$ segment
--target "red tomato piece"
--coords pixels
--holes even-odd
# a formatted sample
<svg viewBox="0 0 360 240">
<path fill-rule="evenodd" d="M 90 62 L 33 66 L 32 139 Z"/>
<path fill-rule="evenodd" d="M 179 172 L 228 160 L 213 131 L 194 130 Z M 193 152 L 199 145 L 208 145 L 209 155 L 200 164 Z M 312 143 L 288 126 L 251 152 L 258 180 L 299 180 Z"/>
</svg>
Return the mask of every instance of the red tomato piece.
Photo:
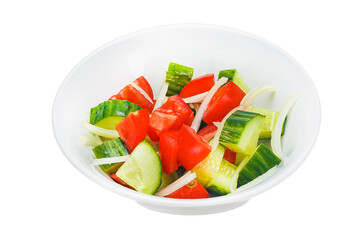
<svg viewBox="0 0 360 240">
<path fill-rule="evenodd" d="M 147 109 L 150 113 L 154 107 L 154 103 L 149 102 L 140 92 L 131 85 L 130 84 L 126 86 L 117 94 L 112 96 L 109 100 L 116 100 L 114 99 L 123 100 L 127 100 L 136 104 L 137 104 L 144 109 Z M 134 81 L 134 83 L 144 90 L 149 96 L 153 101 L 153 97 L 154 98 L 152 89 L 150 85 L 146 79 L 142 76 L 140 77 Z"/>
<path fill-rule="evenodd" d="M 173 115 L 157 112 L 156 111 L 151 114 L 150 119 L 150 124 L 148 132 L 148 135 L 152 141 L 159 141 L 159 136 L 161 132 L 165 131 L 170 130 L 173 125 L 178 121 L 178 117 Z"/>
<path fill-rule="evenodd" d="M 224 155 L 224 157 L 223 158 L 229 162 L 233 164 L 235 164 L 236 160 L 236 152 L 231 151 L 230 149 L 226 148 Z"/>
<path fill-rule="evenodd" d="M 212 123 L 208 125 L 203 128 L 199 131 L 198 130 L 198 135 L 200 135 L 204 140 L 204 141 L 208 142 L 210 139 L 214 137 L 218 128 Z"/>
<path fill-rule="evenodd" d="M 180 97 L 182 98 L 186 98 L 203 93 L 209 91 L 214 85 L 214 74 L 210 73 L 212 74 L 207 74 L 199 77 L 192 80 L 187 84 L 185 86 L 181 91 L 180 93 Z"/>
<path fill-rule="evenodd" d="M 128 188 L 135 190 L 135 189 L 131 187 L 131 186 L 127 184 L 121 179 L 116 175 L 116 172 L 109 175 L 115 182 L 116 182 Z"/>
<path fill-rule="evenodd" d="M 211 151 L 211 146 L 206 142 L 202 138 L 202 137 L 196 134 L 195 130 L 190 127 L 186 125 L 182 125 L 179 134 L 178 142 L 179 148 L 179 153 L 178 155 L 180 164 L 187 170 L 190 170 L 205 158 L 206 158 Z"/>
<path fill-rule="evenodd" d="M 197 181 L 194 179 L 193 181 L 167 196 L 165 196 L 169 198 L 188 199 L 194 199 L 205 198 L 209 198 L 209 194 L 205 188 Z"/>
<path fill-rule="evenodd" d="M 161 161 L 163 172 L 167 174 L 170 174 L 178 169 L 179 164 L 178 161 L 178 149 L 179 151 L 178 142 L 178 131 L 165 131 L 160 133 L 159 148 L 159 153 Z"/>
<path fill-rule="evenodd" d="M 148 134 L 152 141 L 159 141 L 159 135 L 162 131 L 171 130 L 176 130 L 180 128 L 182 124 L 190 125 L 193 119 L 194 115 L 191 109 L 177 94 L 168 98 L 165 104 L 164 104 L 159 108 L 157 109 L 151 114 L 150 121 L 149 133 Z"/>
<path fill-rule="evenodd" d="M 145 139 L 149 126 L 149 113 L 147 110 L 143 109 L 135 112 L 132 112 L 125 117 L 116 127 L 121 139 L 125 144 L 129 152 L 131 153 L 139 143 Z"/>
<path fill-rule="evenodd" d="M 231 110 L 239 105 L 245 94 L 233 81 L 229 81 L 229 82 L 216 91 L 209 104 L 204 114 L 203 121 L 209 124 L 216 121 L 221 121 L 227 114 Z"/>
</svg>

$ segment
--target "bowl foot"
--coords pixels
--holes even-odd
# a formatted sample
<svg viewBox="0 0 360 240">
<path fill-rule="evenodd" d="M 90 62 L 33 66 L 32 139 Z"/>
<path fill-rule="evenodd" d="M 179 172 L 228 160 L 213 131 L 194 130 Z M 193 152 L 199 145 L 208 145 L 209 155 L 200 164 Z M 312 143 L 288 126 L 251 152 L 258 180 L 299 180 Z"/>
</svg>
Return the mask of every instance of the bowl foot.
<svg viewBox="0 0 360 240">
<path fill-rule="evenodd" d="M 245 204 L 248 200 L 240 202 L 238 202 L 219 206 L 215 206 L 193 207 L 170 207 L 151 205 L 144 203 L 138 202 L 140 205 L 148 209 L 155 211 L 169 214 L 182 215 L 200 215 L 211 214 L 228 211 L 239 207 Z"/>
</svg>

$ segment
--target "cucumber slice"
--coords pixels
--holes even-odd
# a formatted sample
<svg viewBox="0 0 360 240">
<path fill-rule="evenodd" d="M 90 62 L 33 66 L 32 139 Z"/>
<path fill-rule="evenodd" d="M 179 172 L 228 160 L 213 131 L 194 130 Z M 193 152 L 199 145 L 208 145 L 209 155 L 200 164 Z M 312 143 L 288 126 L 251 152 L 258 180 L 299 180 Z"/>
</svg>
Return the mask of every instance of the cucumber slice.
<svg viewBox="0 0 360 240">
<path fill-rule="evenodd" d="M 230 115 L 230 117 L 226 120 L 219 139 L 220 143 L 221 143 L 228 148 L 233 151 L 242 153 L 246 155 L 251 154 L 256 147 L 260 132 L 261 132 L 261 128 L 264 122 L 265 116 L 255 113 L 243 111 L 239 110 Z"/>
<path fill-rule="evenodd" d="M 121 156 L 127 155 L 129 154 L 124 144 L 121 140 L 120 138 L 117 138 L 112 140 L 106 141 L 100 145 L 92 149 L 93 152 L 97 159 L 98 158 L 105 158 Z M 116 171 L 123 163 L 115 163 L 111 164 L 106 164 L 100 165 L 100 167 L 105 173 L 110 174 Z"/>
<path fill-rule="evenodd" d="M 228 161 L 223 159 L 221 163 L 219 171 L 206 188 L 212 193 L 215 195 L 225 195 L 230 193 L 231 191 L 231 187 L 233 184 L 234 179 L 234 175 L 236 172 L 237 167 L 233 164 L 229 163 Z"/>
<path fill-rule="evenodd" d="M 169 84 L 166 96 L 179 95 L 184 86 L 191 81 L 193 74 L 193 68 L 188 67 L 178 64 L 171 62 L 169 65 L 168 70 L 166 73 L 166 78 L 165 82 Z"/>
<path fill-rule="evenodd" d="M 162 171 L 160 157 L 151 146 L 149 143 L 144 140 L 138 144 L 138 146 L 134 149 L 129 158 L 119 169 L 116 173 L 117 176 L 129 185 L 138 191 L 143 193 L 150 194 L 154 194 L 160 186 L 162 181 Z"/>
<path fill-rule="evenodd" d="M 214 178 L 219 170 L 225 151 L 225 147 L 220 144 L 219 144 L 215 151 L 211 151 L 209 155 L 192 169 L 192 172 L 195 172 L 197 177 L 196 178 L 201 185 L 206 186 L 207 186 L 210 181 Z M 210 140 L 209 143 L 211 145 L 212 140 Z"/>
<path fill-rule="evenodd" d="M 131 112 L 143 109 L 138 105 L 133 103 L 126 100 L 112 100 L 110 101 L 106 101 L 91 109 L 90 116 L 90 124 L 103 128 L 111 130 L 115 130 L 116 125 L 126 116 Z"/>
<path fill-rule="evenodd" d="M 279 112 L 274 111 L 249 105 L 245 110 L 251 112 L 258 113 L 265 116 L 264 124 L 262 125 L 261 132 L 259 138 L 260 139 L 266 139 L 271 138 L 271 134 L 274 127 L 279 114 Z"/>
<path fill-rule="evenodd" d="M 263 125 L 261 129 L 261 133 L 260 134 L 259 139 L 267 139 L 271 138 L 271 134 L 273 130 L 279 114 L 279 112 L 274 111 L 258 107 L 252 106 L 254 105 L 250 105 L 244 110 L 247 111 L 257 113 L 258 113 L 265 116 L 265 120 Z M 281 135 L 283 135 L 285 130 L 285 128 L 286 118 L 285 120 L 282 129 Z"/>
<path fill-rule="evenodd" d="M 237 188 L 251 181 L 265 173 L 277 165 L 279 165 L 281 161 L 268 147 L 261 143 L 257 148 L 253 154 L 249 157 L 243 160 L 237 169 L 238 175 L 237 184 Z"/>
<path fill-rule="evenodd" d="M 248 93 L 250 90 L 250 89 L 242 79 L 240 75 L 237 71 L 236 69 L 230 69 L 228 70 L 223 70 L 219 72 L 218 79 L 222 78 L 220 77 L 225 77 L 233 81 L 236 85 L 240 87 L 240 88 L 244 93 Z"/>
</svg>

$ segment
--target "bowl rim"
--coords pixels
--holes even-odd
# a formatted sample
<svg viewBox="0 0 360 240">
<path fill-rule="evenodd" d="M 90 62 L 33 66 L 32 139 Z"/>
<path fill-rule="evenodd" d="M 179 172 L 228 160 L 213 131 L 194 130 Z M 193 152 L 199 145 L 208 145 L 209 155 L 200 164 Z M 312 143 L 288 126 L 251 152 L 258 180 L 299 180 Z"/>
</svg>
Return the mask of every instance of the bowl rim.
<svg viewBox="0 0 360 240">
<path fill-rule="evenodd" d="M 292 56 L 276 45 L 265 39 L 253 34 L 237 29 L 229 27 L 217 25 L 197 23 L 182 23 L 178 24 L 173 24 L 156 26 L 139 30 L 126 34 L 111 41 L 99 47 L 93 51 L 84 58 L 70 71 L 61 84 L 54 99 L 52 110 L 52 127 L 55 138 L 62 152 L 73 166 L 86 176 L 96 183 L 118 194 L 136 201 L 156 206 L 177 207 L 202 207 L 229 204 L 242 201 L 246 201 L 255 196 L 270 189 L 284 180 L 292 174 L 306 159 L 315 145 L 320 130 L 321 116 L 321 109 L 319 96 L 315 86 L 309 75 L 301 65 Z M 59 123 L 56 119 L 56 110 L 59 103 L 59 96 L 63 88 L 70 80 L 72 75 L 80 66 L 94 55 L 99 52 L 114 44 L 120 43 L 128 38 L 141 34 L 177 28 L 196 28 L 224 31 L 242 35 L 256 40 L 268 45 L 283 54 L 301 70 L 305 76 L 304 81 L 307 81 L 313 88 L 316 100 L 314 103 L 316 110 L 314 117 L 314 123 L 316 131 L 312 138 L 307 151 L 300 152 L 295 161 L 290 165 L 288 165 L 286 171 L 279 171 L 268 179 L 270 181 L 264 181 L 250 188 L 243 191 L 222 196 L 204 199 L 176 199 L 159 197 L 142 193 L 128 189 L 99 174 L 94 174 L 82 168 L 77 158 L 70 153 L 67 152 L 57 134 L 57 127 Z"/>
</svg>

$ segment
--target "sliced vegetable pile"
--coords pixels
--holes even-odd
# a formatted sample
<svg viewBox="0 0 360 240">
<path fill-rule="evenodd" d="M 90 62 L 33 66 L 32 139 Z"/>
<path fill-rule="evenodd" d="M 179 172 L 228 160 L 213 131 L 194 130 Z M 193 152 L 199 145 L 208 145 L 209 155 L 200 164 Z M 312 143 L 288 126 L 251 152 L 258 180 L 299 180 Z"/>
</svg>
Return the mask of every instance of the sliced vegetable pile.
<svg viewBox="0 0 360 240">
<path fill-rule="evenodd" d="M 106 101 L 91 109 L 89 122 L 83 124 L 93 134 L 83 138 L 83 145 L 92 146 L 93 155 L 92 164 L 98 166 L 116 182 L 130 189 L 143 193 L 172 198 L 196 199 L 228 194 L 256 179 L 280 164 L 283 157 L 280 140 L 285 128 L 286 116 L 299 95 L 292 96 L 279 112 L 250 105 L 262 93 L 276 91 L 272 86 L 264 86 L 251 90 L 242 79 L 239 73 L 234 69 L 220 71 L 216 82 L 214 74 L 207 74 L 193 79 L 193 68 L 170 62 L 160 94 L 155 102 L 153 91 L 147 80 L 142 76 L 126 86 Z M 266 146 L 271 144 L 271 148 Z"/>
</svg>

